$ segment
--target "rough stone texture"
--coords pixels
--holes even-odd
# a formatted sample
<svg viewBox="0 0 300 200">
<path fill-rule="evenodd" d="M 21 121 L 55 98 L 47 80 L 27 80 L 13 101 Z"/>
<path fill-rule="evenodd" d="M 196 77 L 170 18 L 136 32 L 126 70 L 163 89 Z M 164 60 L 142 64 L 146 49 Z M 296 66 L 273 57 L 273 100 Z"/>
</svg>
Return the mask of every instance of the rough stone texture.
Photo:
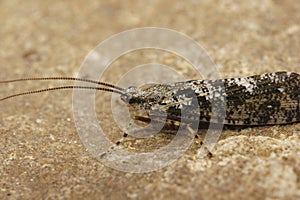
<svg viewBox="0 0 300 200">
<path fill-rule="evenodd" d="M 62 91 L 16 98 L 1 102 L 0 137 L 1 150 L 0 155 L 0 199 L 7 199 L 134 199 L 156 198 L 161 199 L 300 199 L 299 169 L 300 159 L 299 139 L 300 124 L 245 129 L 241 131 L 225 130 L 212 153 L 213 157 L 197 158 L 198 145 L 194 144 L 181 158 L 167 167 L 155 172 L 142 174 L 134 174 L 117 171 L 104 166 L 88 152 L 81 142 L 72 117 L 72 91 Z M 223 77 L 237 77 L 283 70 L 300 72 L 299 63 L 300 37 L 300 1 L 257 0 L 253 1 L 212 0 L 198 1 L 122 1 L 38 1 L 30 0 L 26 1 L 8 0 L 0 2 L 0 66 L 1 70 L 0 79 L 34 76 L 71 76 L 75 74 L 84 58 L 97 44 L 113 34 L 135 27 L 154 26 L 174 29 L 190 36 L 203 45 L 212 59 L 217 65 Z M 139 55 L 125 56 L 115 63 L 114 73 L 107 73 L 106 77 L 117 82 L 118 74 L 126 71 L 121 65 L 134 66 L 145 61 L 157 61 L 176 67 L 184 75 L 191 78 L 196 77 L 186 65 L 170 54 L 144 51 L 142 60 Z M 1 96 L 32 89 L 57 85 L 53 82 L 0 84 Z M 109 103 L 100 102 L 96 109 L 104 127 L 112 138 L 122 137 L 121 133 L 105 113 L 110 113 Z M 155 147 L 156 143 L 146 142 L 128 138 L 124 145 L 134 150 L 146 149 L 145 144 Z"/>
</svg>

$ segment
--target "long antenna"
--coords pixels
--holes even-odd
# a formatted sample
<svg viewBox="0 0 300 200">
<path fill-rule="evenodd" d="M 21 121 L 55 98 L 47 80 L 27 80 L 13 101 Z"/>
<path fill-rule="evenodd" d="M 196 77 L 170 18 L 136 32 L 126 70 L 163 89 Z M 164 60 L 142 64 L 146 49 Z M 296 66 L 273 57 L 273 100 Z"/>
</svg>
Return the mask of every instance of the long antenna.
<svg viewBox="0 0 300 200">
<path fill-rule="evenodd" d="M 109 92 L 116 93 L 123 95 L 126 94 L 126 93 L 116 90 L 108 88 L 95 87 L 85 86 L 59 86 L 61 87 L 56 87 L 43 89 L 30 91 L 16 94 L 5 97 L 0 99 L 0 101 L 4 101 L 4 100 L 20 96 L 28 95 L 33 94 L 45 92 L 50 91 L 56 90 L 73 89 L 79 89 L 96 90 Z"/>
<path fill-rule="evenodd" d="M 34 77 L 32 78 L 24 78 L 8 80 L 0 81 L 0 84 L 3 83 L 22 82 L 21 81 L 42 80 L 40 81 L 53 80 L 70 80 L 83 82 L 87 82 L 92 83 L 109 87 L 122 91 L 125 91 L 125 89 L 108 83 L 92 80 L 82 78 L 68 77 Z"/>
</svg>

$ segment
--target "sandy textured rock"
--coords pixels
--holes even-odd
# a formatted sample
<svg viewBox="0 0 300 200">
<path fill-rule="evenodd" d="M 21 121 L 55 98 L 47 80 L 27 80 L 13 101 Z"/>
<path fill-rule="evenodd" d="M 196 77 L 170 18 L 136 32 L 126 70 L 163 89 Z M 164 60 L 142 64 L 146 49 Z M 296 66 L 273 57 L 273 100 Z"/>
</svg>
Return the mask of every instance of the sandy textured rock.
<svg viewBox="0 0 300 200">
<path fill-rule="evenodd" d="M 248 199 L 300 199 L 299 169 L 300 159 L 299 139 L 300 123 L 281 127 L 276 126 L 270 127 L 250 128 L 239 131 L 225 130 L 222 134 L 213 151 L 213 156 L 196 157 L 199 145 L 195 144 L 180 158 L 169 166 L 155 172 L 138 174 L 125 173 L 108 168 L 92 156 L 82 143 L 77 133 L 72 114 L 72 91 L 62 91 L 16 98 L 0 102 L 1 115 L 0 122 L 1 144 L 0 159 L 0 199 L 125 199 L 129 198 L 136 199 L 154 198 L 159 199 Z M 179 31 L 191 37 L 201 44 L 218 67 L 223 77 L 237 77 L 283 70 L 300 72 L 299 63 L 300 37 L 300 1 L 255 1 L 205 1 L 120 1 L 46 1 L 7 1 L 0 2 L 0 23 L 0 79 L 34 76 L 72 76 L 76 74 L 85 56 L 100 42 L 112 35 L 121 31 L 137 27 L 153 26 L 169 28 Z M 173 66 L 184 76 L 190 78 L 198 78 L 186 62 L 171 54 L 159 51 L 144 50 L 120 57 L 105 74 L 105 80 L 116 83 L 122 74 L 132 66 L 154 61 Z M 103 128 L 114 141 L 123 136 L 111 119 L 109 95 L 99 94 L 96 109 Z M 64 84 L 51 82 L 27 82 L 29 83 L 0 84 L 0 97 L 26 90 Z M 161 137 L 155 140 L 143 141 L 139 139 L 127 138 L 123 145 L 130 151 L 150 151 L 170 138 Z"/>
</svg>

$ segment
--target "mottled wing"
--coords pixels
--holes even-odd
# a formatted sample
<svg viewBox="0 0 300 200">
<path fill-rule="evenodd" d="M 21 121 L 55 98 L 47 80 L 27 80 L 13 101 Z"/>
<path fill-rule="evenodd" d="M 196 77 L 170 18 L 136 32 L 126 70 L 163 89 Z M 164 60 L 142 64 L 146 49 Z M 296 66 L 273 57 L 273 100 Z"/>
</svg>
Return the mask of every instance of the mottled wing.
<svg viewBox="0 0 300 200">
<path fill-rule="evenodd" d="M 173 101 L 178 103 L 170 103 L 164 106 L 170 120 L 181 121 L 182 118 L 187 118 L 184 120 L 195 120 L 195 116 L 199 117 L 200 122 L 211 123 L 222 123 L 226 125 L 245 126 L 270 125 L 279 124 L 286 124 L 300 121 L 300 112 L 299 108 L 300 96 L 300 75 L 295 73 L 283 72 L 265 74 L 242 78 L 238 78 L 214 80 L 195 80 L 177 83 L 172 86 L 174 99 Z M 197 95 L 199 109 L 195 109 L 190 105 L 195 104 L 193 96 Z M 186 111 L 183 117 L 181 113 L 183 109 Z M 178 99 L 178 96 L 183 98 Z"/>
<path fill-rule="evenodd" d="M 300 96 L 300 77 L 297 73 L 277 72 L 277 73 L 258 75 L 245 78 L 225 79 L 224 83 L 226 94 L 226 115 L 225 124 L 240 125 L 263 125 L 282 124 L 286 124 L 300 121 L 300 112 L 299 108 Z"/>
</svg>

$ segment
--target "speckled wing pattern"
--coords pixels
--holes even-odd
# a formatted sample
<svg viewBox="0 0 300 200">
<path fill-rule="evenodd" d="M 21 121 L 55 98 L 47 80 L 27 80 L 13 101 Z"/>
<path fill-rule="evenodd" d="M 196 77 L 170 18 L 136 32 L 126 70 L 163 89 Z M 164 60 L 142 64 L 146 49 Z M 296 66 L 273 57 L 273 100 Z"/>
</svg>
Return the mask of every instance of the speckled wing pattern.
<svg viewBox="0 0 300 200">
<path fill-rule="evenodd" d="M 180 121 L 180 113 L 183 106 L 180 101 L 184 102 L 184 98 L 189 98 L 189 94 L 193 93 L 197 95 L 197 99 L 199 107 L 199 111 L 189 110 L 191 118 L 194 116 L 199 116 L 200 123 L 223 123 L 224 125 L 243 126 L 273 125 L 280 124 L 287 124 L 295 122 L 300 122 L 300 74 L 289 72 L 276 72 L 242 78 L 233 78 L 213 80 L 193 80 L 185 82 L 181 82 L 165 85 L 171 88 L 174 95 L 172 102 L 180 102 L 173 105 L 163 100 L 159 103 L 165 106 L 168 118 L 176 121 Z M 214 116 L 211 107 L 213 101 L 215 106 L 222 102 L 226 102 L 225 115 L 222 120 L 222 116 Z M 176 97 L 184 95 L 183 99 L 180 100 Z"/>
</svg>

